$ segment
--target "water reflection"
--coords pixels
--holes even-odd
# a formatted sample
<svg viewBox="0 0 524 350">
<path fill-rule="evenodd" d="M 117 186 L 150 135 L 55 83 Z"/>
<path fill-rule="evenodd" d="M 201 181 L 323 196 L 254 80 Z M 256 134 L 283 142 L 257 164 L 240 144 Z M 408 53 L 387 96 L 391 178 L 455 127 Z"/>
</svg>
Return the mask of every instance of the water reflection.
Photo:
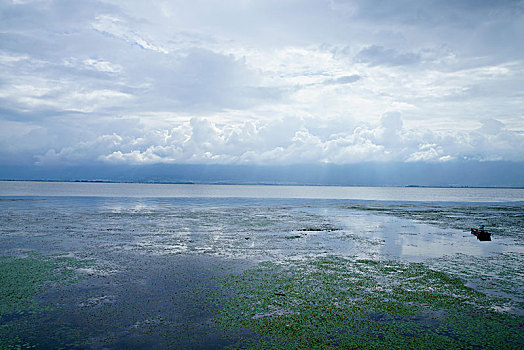
<svg viewBox="0 0 524 350">
<path fill-rule="evenodd" d="M 397 259 L 432 264 L 440 269 L 450 265 L 454 272 L 467 256 L 473 264 L 480 260 L 491 261 L 500 260 L 500 266 L 522 266 L 524 249 L 519 231 L 523 225 L 522 206 L 515 204 L 490 205 L 411 203 L 374 202 L 370 203 L 329 200 L 270 199 L 194 198 L 81 198 L 77 197 L 49 198 L 44 200 L 0 201 L 0 256 L 33 248 L 45 254 L 69 252 L 79 256 L 109 261 L 116 259 L 129 260 L 135 254 L 150 256 L 181 254 L 205 255 L 254 261 L 285 261 L 330 255 L 352 258 Z M 490 222 L 496 233 L 491 242 L 479 242 L 469 232 L 467 227 L 481 219 Z M 506 281 L 507 277 L 501 275 L 499 280 Z M 479 266 L 477 274 L 483 273 Z"/>
<path fill-rule="evenodd" d="M 343 226 L 345 231 L 349 233 L 356 244 L 354 254 L 358 256 L 364 256 L 390 258 L 401 258 L 406 260 L 419 262 L 429 259 L 442 257 L 461 253 L 476 256 L 485 256 L 506 251 L 516 251 L 521 250 L 520 246 L 509 243 L 507 238 L 498 237 L 499 242 L 479 242 L 468 231 L 449 228 L 443 228 L 393 216 L 369 214 L 356 211 L 348 211 L 347 213 L 339 212 L 333 215 Z"/>
</svg>

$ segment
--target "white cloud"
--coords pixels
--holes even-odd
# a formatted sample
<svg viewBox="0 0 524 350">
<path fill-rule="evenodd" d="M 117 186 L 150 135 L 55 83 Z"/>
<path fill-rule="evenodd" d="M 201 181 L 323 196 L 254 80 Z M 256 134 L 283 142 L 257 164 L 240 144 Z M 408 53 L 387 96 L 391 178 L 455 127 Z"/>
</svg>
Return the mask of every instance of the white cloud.
<svg viewBox="0 0 524 350">
<path fill-rule="evenodd" d="M 131 28 L 130 25 L 120 18 L 108 15 L 98 15 L 92 25 L 94 29 L 104 34 L 116 37 L 123 40 L 132 45 L 135 45 L 143 49 L 150 50 L 165 54 L 169 53 L 168 49 L 154 43 L 151 39 L 147 39 L 143 37 Z"/>
<path fill-rule="evenodd" d="M 429 130 L 409 129 L 404 127 L 399 113 L 389 112 L 382 116 L 379 123 L 372 125 L 362 125 L 346 132 L 334 128 L 317 135 L 306 119 L 294 119 L 266 122 L 248 122 L 219 125 L 208 119 L 195 118 L 174 128 L 143 131 L 137 130 L 128 135 L 106 134 L 98 137 L 94 140 L 76 143 L 58 150 L 52 149 L 37 157 L 39 164 L 62 162 L 71 163 L 101 161 L 112 163 L 147 164 L 157 163 L 282 164 L 313 163 L 322 162 L 344 164 L 371 161 L 441 162 L 459 159 L 482 160 L 503 160 L 524 161 L 524 155 L 517 150 L 524 148 L 524 135 L 506 130 L 503 124 L 495 120 L 487 122 L 498 126 L 499 130 L 478 128 L 467 132 L 433 132 Z"/>
<path fill-rule="evenodd" d="M 100 59 L 94 59 L 90 58 L 84 60 L 83 63 L 90 68 L 98 71 L 105 72 L 113 73 L 117 73 L 122 71 L 122 67 L 119 65 L 115 65 L 107 61 Z"/>
<path fill-rule="evenodd" d="M 35 156 L 39 163 L 99 161 L 144 164 L 159 162 L 206 163 L 267 163 L 284 164 L 300 162 L 421 161 L 435 162 L 463 159 L 523 161 L 524 41 L 514 40 L 524 34 L 524 10 L 521 2 L 485 1 L 468 2 L 444 1 L 399 1 L 392 4 L 370 0 L 205 1 L 137 1 L 97 0 L 74 2 L 48 0 L 0 3 L 0 127 L 9 138 L 0 143 L 3 159 Z"/>
</svg>

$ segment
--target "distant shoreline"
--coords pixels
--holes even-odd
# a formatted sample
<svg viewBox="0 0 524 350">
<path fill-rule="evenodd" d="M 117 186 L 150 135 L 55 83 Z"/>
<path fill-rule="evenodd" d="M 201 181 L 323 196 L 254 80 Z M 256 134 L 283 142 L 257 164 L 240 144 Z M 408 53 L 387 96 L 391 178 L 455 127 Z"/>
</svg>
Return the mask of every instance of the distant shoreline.
<svg viewBox="0 0 524 350">
<path fill-rule="evenodd" d="M 307 164 L 285 165 L 238 165 L 216 164 L 155 164 L 147 166 L 94 164 L 89 166 L 0 166 L 0 179 L 20 181 L 111 183 L 189 184 L 299 186 L 396 187 L 407 188 L 411 187 L 432 188 L 524 188 L 524 162 L 517 163 L 505 162 L 479 162 L 465 161 L 463 162 L 431 163 L 368 162 L 355 164 Z"/>
<path fill-rule="evenodd" d="M 290 186 L 305 187 L 309 186 L 322 187 L 367 187 L 380 188 L 385 187 L 408 188 L 452 188 L 493 189 L 524 189 L 524 187 L 518 186 L 478 186 L 456 185 L 387 185 L 360 185 L 308 183 L 289 183 L 285 182 L 281 183 L 257 182 L 228 182 L 224 181 L 218 182 L 177 181 L 127 181 L 105 180 L 63 180 L 41 179 L 0 179 L 0 182 L 37 182 L 60 183 L 95 183 L 118 184 L 150 184 L 154 185 L 161 184 L 186 185 L 213 185 L 236 186 Z"/>
</svg>

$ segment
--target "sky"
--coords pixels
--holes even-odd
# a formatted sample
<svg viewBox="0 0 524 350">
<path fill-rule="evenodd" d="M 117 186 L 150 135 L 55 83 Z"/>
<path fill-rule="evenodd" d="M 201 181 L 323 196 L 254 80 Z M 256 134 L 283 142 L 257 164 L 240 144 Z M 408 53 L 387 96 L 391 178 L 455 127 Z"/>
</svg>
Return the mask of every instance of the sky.
<svg viewBox="0 0 524 350">
<path fill-rule="evenodd" d="M 364 162 L 443 163 L 462 161 L 524 161 L 524 1 L 480 0 L 249 0 L 135 1 L 0 0 L 0 165 L 59 166 L 185 164 L 279 165 L 308 164 L 356 164 Z"/>
</svg>

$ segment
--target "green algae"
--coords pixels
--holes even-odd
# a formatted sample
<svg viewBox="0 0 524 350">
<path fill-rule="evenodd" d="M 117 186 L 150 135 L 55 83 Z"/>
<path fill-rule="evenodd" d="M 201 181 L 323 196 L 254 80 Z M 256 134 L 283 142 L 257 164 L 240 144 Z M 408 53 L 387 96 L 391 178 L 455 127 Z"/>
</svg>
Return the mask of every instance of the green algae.
<svg viewBox="0 0 524 350">
<path fill-rule="evenodd" d="M 76 271 L 79 268 L 87 266 L 90 262 L 80 261 L 72 257 L 60 256 L 54 256 L 48 257 L 33 253 L 26 257 L 18 257 L 8 256 L 0 257 L 0 349 L 27 349 L 36 347 L 36 344 L 25 340 L 36 323 L 41 323 L 45 320 L 47 313 L 54 311 L 58 307 L 55 305 L 48 305 L 39 299 L 40 295 L 59 286 L 69 285 L 77 282 L 80 278 Z M 74 330 L 66 329 L 60 337 L 68 336 L 72 337 Z M 60 330 L 54 329 L 53 333 L 60 334 Z"/>
<path fill-rule="evenodd" d="M 226 298 L 217 301 L 222 308 L 215 321 L 217 326 L 227 329 L 248 329 L 256 335 L 243 341 L 238 347 L 253 348 L 370 348 L 394 349 L 443 348 L 447 349 L 478 348 L 482 349 L 521 348 L 524 341 L 522 334 L 522 317 L 510 314 L 493 311 L 493 304 L 498 302 L 466 286 L 463 281 L 448 274 L 432 270 L 421 264 L 365 260 L 352 261 L 334 256 L 290 264 L 265 264 L 240 274 L 233 274 L 221 279 L 219 283 Z"/>
<path fill-rule="evenodd" d="M 524 314 L 524 272 L 522 269 L 523 258 L 521 254 L 514 252 L 506 252 L 480 259 L 463 254 L 457 254 L 453 256 L 447 256 L 429 261 L 430 265 L 438 266 L 441 271 L 452 273 L 466 280 L 471 285 L 489 295 L 497 296 L 499 300 L 506 302 L 493 305 L 493 308 L 498 309 L 514 310 L 517 313 Z"/>
<path fill-rule="evenodd" d="M 46 309 L 37 304 L 34 297 L 48 286 L 54 283 L 73 283 L 79 278 L 73 269 L 80 267 L 82 263 L 73 258 L 67 257 L 45 257 L 34 254 L 26 258 L 14 257 L 0 257 L 0 315 L 13 313 L 42 311 Z"/>
</svg>

